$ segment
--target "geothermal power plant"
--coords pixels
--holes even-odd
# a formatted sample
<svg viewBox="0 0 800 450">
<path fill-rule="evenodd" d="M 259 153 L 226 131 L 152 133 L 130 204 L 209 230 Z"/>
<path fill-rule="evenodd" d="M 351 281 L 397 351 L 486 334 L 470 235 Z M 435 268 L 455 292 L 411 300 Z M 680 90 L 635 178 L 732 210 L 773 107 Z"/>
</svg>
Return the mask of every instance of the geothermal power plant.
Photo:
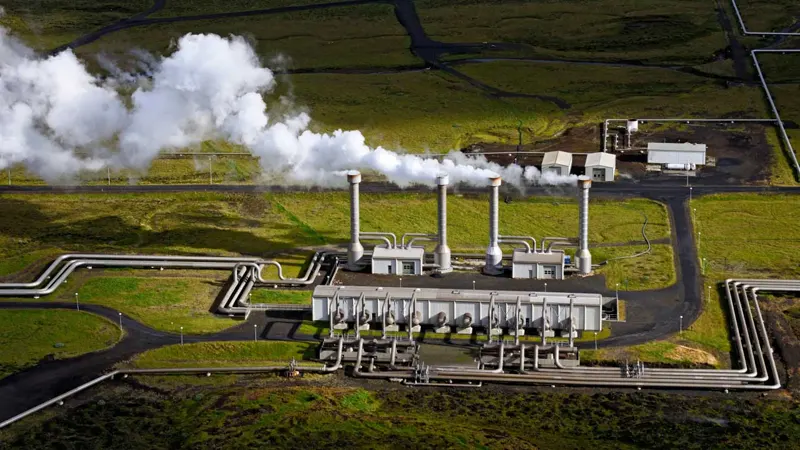
<svg viewBox="0 0 800 450">
<path fill-rule="evenodd" d="M 245 319 L 255 311 L 283 310 L 309 313 L 317 324 L 326 324 L 319 336 L 318 360 L 327 364 L 321 368 L 291 368 L 308 372 L 333 372 L 352 364 L 351 376 L 400 381 L 409 385 L 479 386 L 484 381 L 521 384 L 762 390 L 781 387 L 756 292 L 800 292 L 797 282 L 764 280 L 728 281 L 725 294 L 732 312 L 730 325 L 735 337 L 736 368 L 729 370 L 646 368 L 636 361 L 621 367 L 581 367 L 579 342 L 590 341 L 604 331 L 604 324 L 619 311 L 618 297 L 588 292 L 563 292 L 558 289 L 522 290 L 525 280 L 554 280 L 591 275 L 593 266 L 589 245 L 589 194 L 592 180 L 581 176 L 576 181 L 578 238 L 527 236 L 508 229 L 509 234 L 500 234 L 500 176 L 487 177 L 488 209 L 486 218 L 489 222 L 485 253 L 453 255 L 448 244 L 447 194 L 451 180 L 446 174 L 436 177 L 436 234 L 410 231 L 400 236 L 386 231 L 360 229 L 360 172 L 348 171 L 350 208 L 350 238 L 345 251 L 320 251 L 314 254 L 301 278 L 286 278 L 278 261 L 249 257 L 71 254 L 59 256 L 34 282 L 0 284 L 0 296 L 40 296 L 52 293 L 76 270 L 96 267 L 169 269 L 230 270 L 231 276 L 213 307 L 217 314 Z M 420 337 L 453 340 L 460 335 L 468 342 L 481 343 L 475 367 L 427 365 L 420 359 Z M 312 306 L 255 304 L 249 298 L 254 288 L 307 288 Z M 481 289 L 459 287 L 454 287 L 463 276 L 480 277 Z M 265 267 L 277 268 L 277 278 L 267 280 L 262 274 Z M 511 257 L 504 256 L 500 245 L 513 245 Z M 563 247 L 575 248 L 575 258 L 569 258 Z M 266 367 L 258 370 L 282 370 L 286 367 Z M 434 248 L 427 253 L 423 242 Z M 203 369 L 176 369 L 184 372 Z"/>
</svg>

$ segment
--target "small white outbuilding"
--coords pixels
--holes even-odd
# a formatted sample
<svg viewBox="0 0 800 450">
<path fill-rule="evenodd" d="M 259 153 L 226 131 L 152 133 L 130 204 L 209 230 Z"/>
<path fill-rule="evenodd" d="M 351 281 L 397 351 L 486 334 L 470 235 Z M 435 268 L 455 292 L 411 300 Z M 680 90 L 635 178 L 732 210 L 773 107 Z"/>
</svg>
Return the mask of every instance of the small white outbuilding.
<svg viewBox="0 0 800 450">
<path fill-rule="evenodd" d="M 616 155 L 604 152 L 599 152 L 597 153 L 592 153 L 587 155 L 585 166 L 585 175 L 591 177 L 592 181 L 614 181 L 616 165 Z"/>
<path fill-rule="evenodd" d="M 552 151 L 544 154 L 542 165 L 542 173 L 546 173 L 549 172 L 558 175 L 567 175 L 570 173 L 572 164 L 572 154 L 567 152 L 559 151 Z"/>
<path fill-rule="evenodd" d="M 384 245 L 374 247 L 373 251 L 371 268 L 373 274 L 410 275 L 422 275 L 424 248 L 420 247 L 402 248 L 388 248 Z"/>
<path fill-rule="evenodd" d="M 548 253 L 527 252 L 518 250 L 513 252 L 512 263 L 512 278 L 535 279 L 556 279 L 561 280 L 564 276 L 564 252 L 561 250 L 554 250 Z"/>
</svg>

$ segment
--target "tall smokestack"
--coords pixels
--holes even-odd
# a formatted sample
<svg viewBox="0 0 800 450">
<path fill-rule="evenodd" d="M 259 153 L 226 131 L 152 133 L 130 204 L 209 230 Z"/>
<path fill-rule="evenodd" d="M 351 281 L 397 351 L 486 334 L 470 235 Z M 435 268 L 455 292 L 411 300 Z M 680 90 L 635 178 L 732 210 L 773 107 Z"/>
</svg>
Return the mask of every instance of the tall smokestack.
<svg viewBox="0 0 800 450">
<path fill-rule="evenodd" d="M 361 181 L 361 175 L 359 171 L 353 170 L 347 172 L 347 176 L 350 187 L 350 223 L 351 239 L 348 247 L 347 262 L 347 266 L 349 270 L 359 270 L 359 261 L 362 259 L 364 250 L 359 238 L 360 228 L 359 185 Z"/>
<path fill-rule="evenodd" d="M 591 255 L 588 248 L 588 233 L 589 211 L 589 190 L 591 186 L 591 179 L 587 176 L 578 176 L 579 198 L 579 250 L 576 256 L 579 271 L 583 276 L 592 272 L 592 266 Z"/>
<path fill-rule="evenodd" d="M 499 225 L 498 224 L 499 187 L 501 184 L 501 177 L 495 176 L 489 178 L 490 193 L 489 212 L 489 244 L 486 253 L 484 272 L 488 274 L 500 274 L 502 271 L 502 252 L 498 244 Z"/>
<path fill-rule="evenodd" d="M 438 201 L 438 244 L 434 251 L 435 262 L 439 267 L 438 271 L 441 273 L 447 273 L 452 271 L 451 260 L 451 252 L 447 242 L 447 187 L 449 183 L 449 176 L 446 174 L 442 174 L 437 177 Z"/>
</svg>

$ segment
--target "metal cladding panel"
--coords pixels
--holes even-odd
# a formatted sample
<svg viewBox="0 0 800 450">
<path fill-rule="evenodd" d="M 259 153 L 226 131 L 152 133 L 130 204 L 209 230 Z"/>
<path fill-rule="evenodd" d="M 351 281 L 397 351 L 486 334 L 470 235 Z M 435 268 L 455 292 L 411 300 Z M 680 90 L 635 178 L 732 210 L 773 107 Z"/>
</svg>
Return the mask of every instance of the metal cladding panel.
<svg viewBox="0 0 800 450">
<path fill-rule="evenodd" d="M 436 324 L 436 317 L 441 311 L 445 312 L 447 319 L 447 324 L 452 324 L 453 314 L 454 314 L 452 302 L 432 301 L 429 304 L 428 316 L 422 316 L 427 317 L 426 322 L 430 324 Z"/>
<path fill-rule="evenodd" d="M 706 162 L 706 155 L 705 150 L 693 151 L 682 151 L 660 150 L 648 150 L 647 162 L 653 164 L 693 164 L 704 165 Z"/>
<path fill-rule="evenodd" d="M 394 274 L 393 265 L 394 261 L 389 259 L 373 259 L 371 265 L 373 274 Z"/>
<path fill-rule="evenodd" d="M 366 298 L 365 301 L 364 306 L 370 315 L 370 321 L 375 320 L 381 320 L 378 314 L 380 310 L 380 304 L 383 303 L 383 299 L 371 298 Z"/>
<path fill-rule="evenodd" d="M 331 299 L 327 297 L 313 297 L 312 300 L 312 320 L 316 321 L 329 319 L 329 314 L 328 310 L 330 301 Z"/>
<path fill-rule="evenodd" d="M 584 314 L 585 314 L 584 320 L 582 323 L 584 326 L 584 330 L 591 331 L 600 331 L 602 327 L 601 317 L 600 312 L 601 314 L 600 308 L 585 308 Z"/>
<path fill-rule="evenodd" d="M 456 322 L 456 325 L 461 325 L 464 315 L 467 313 L 471 314 L 472 318 L 473 324 L 477 325 L 479 324 L 480 310 L 480 305 L 477 303 L 468 302 L 470 303 L 458 302 L 455 306 L 455 313 L 453 318 Z"/>
</svg>

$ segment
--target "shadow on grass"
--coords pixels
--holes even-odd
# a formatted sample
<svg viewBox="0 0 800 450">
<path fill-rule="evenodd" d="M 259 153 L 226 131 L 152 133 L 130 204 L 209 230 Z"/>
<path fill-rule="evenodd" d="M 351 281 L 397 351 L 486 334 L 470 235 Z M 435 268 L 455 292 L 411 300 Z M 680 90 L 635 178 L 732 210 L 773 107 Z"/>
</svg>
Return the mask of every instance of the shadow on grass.
<svg viewBox="0 0 800 450">
<path fill-rule="evenodd" d="M 177 213 L 181 225 L 164 231 L 155 231 L 127 221 L 122 217 L 110 214 L 85 220 L 64 223 L 57 221 L 58 217 L 43 211 L 41 205 L 18 199 L 4 199 L 0 204 L 0 216 L 7 219 L 0 222 L 0 233 L 23 242 L 35 242 L 41 246 L 62 247 L 74 249 L 87 249 L 129 251 L 133 249 L 150 249 L 168 246 L 202 250 L 212 249 L 245 255 L 264 256 L 322 240 L 326 243 L 339 243 L 329 234 L 314 231 L 313 237 L 293 224 L 247 218 L 233 219 L 219 215 L 207 217 L 189 213 Z M 231 229 L 236 226 L 250 228 L 267 227 L 275 237 L 266 238 L 247 231 Z"/>
</svg>

